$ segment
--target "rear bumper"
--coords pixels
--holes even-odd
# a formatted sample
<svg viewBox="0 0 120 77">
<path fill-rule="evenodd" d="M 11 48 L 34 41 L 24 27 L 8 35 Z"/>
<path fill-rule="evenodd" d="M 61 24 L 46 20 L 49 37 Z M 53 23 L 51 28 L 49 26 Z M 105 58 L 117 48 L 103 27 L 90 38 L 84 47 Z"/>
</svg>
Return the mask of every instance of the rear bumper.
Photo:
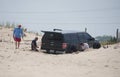
<svg viewBox="0 0 120 77">
<path fill-rule="evenodd" d="M 65 51 L 65 49 L 59 48 L 55 48 L 45 47 L 41 47 L 42 50 L 49 50 L 60 51 Z"/>
</svg>

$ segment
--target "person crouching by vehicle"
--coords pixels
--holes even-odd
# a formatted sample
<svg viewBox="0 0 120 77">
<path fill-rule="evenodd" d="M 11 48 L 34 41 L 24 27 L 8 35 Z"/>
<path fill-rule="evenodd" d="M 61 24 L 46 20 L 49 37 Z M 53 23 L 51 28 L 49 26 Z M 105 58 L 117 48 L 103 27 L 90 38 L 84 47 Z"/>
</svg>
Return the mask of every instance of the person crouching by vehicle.
<svg viewBox="0 0 120 77">
<path fill-rule="evenodd" d="M 34 40 L 32 40 L 31 46 L 31 50 L 36 51 L 38 51 L 37 47 L 38 49 L 39 47 L 37 45 L 38 36 L 37 38 L 36 36 Z"/>
<path fill-rule="evenodd" d="M 86 43 L 80 43 L 81 49 L 81 51 L 83 51 L 87 49 L 89 49 L 89 45 Z"/>
</svg>

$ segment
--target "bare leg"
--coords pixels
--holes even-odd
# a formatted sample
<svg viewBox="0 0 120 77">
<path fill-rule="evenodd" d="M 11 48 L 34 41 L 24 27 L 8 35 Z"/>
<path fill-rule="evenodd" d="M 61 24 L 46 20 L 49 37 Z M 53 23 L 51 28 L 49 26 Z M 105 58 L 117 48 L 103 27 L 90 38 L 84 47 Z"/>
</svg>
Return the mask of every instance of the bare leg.
<svg viewBox="0 0 120 77">
<path fill-rule="evenodd" d="M 20 42 L 18 42 L 18 49 L 20 45 Z"/>
<path fill-rule="evenodd" d="M 17 50 L 17 42 L 15 40 L 15 46 Z"/>
</svg>

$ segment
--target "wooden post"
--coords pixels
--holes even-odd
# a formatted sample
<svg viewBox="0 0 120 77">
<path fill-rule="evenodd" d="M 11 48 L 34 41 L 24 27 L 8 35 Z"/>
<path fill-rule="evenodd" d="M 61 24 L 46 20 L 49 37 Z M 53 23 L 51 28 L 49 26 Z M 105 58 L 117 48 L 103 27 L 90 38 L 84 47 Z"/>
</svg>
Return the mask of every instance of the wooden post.
<svg viewBox="0 0 120 77">
<path fill-rule="evenodd" d="M 87 28 L 85 28 L 85 32 L 87 32 Z"/>
<path fill-rule="evenodd" d="M 118 37 L 119 29 L 117 29 L 116 32 L 116 37 L 118 43 Z"/>
</svg>

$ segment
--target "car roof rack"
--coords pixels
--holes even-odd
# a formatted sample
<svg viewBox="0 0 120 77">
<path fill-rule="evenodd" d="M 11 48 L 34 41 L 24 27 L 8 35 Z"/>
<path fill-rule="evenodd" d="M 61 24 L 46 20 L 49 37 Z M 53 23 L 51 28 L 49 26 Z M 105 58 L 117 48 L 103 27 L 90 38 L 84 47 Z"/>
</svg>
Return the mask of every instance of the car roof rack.
<svg viewBox="0 0 120 77">
<path fill-rule="evenodd" d="M 62 31 L 62 29 L 53 29 L 53 31 Z"/>
</svg>

